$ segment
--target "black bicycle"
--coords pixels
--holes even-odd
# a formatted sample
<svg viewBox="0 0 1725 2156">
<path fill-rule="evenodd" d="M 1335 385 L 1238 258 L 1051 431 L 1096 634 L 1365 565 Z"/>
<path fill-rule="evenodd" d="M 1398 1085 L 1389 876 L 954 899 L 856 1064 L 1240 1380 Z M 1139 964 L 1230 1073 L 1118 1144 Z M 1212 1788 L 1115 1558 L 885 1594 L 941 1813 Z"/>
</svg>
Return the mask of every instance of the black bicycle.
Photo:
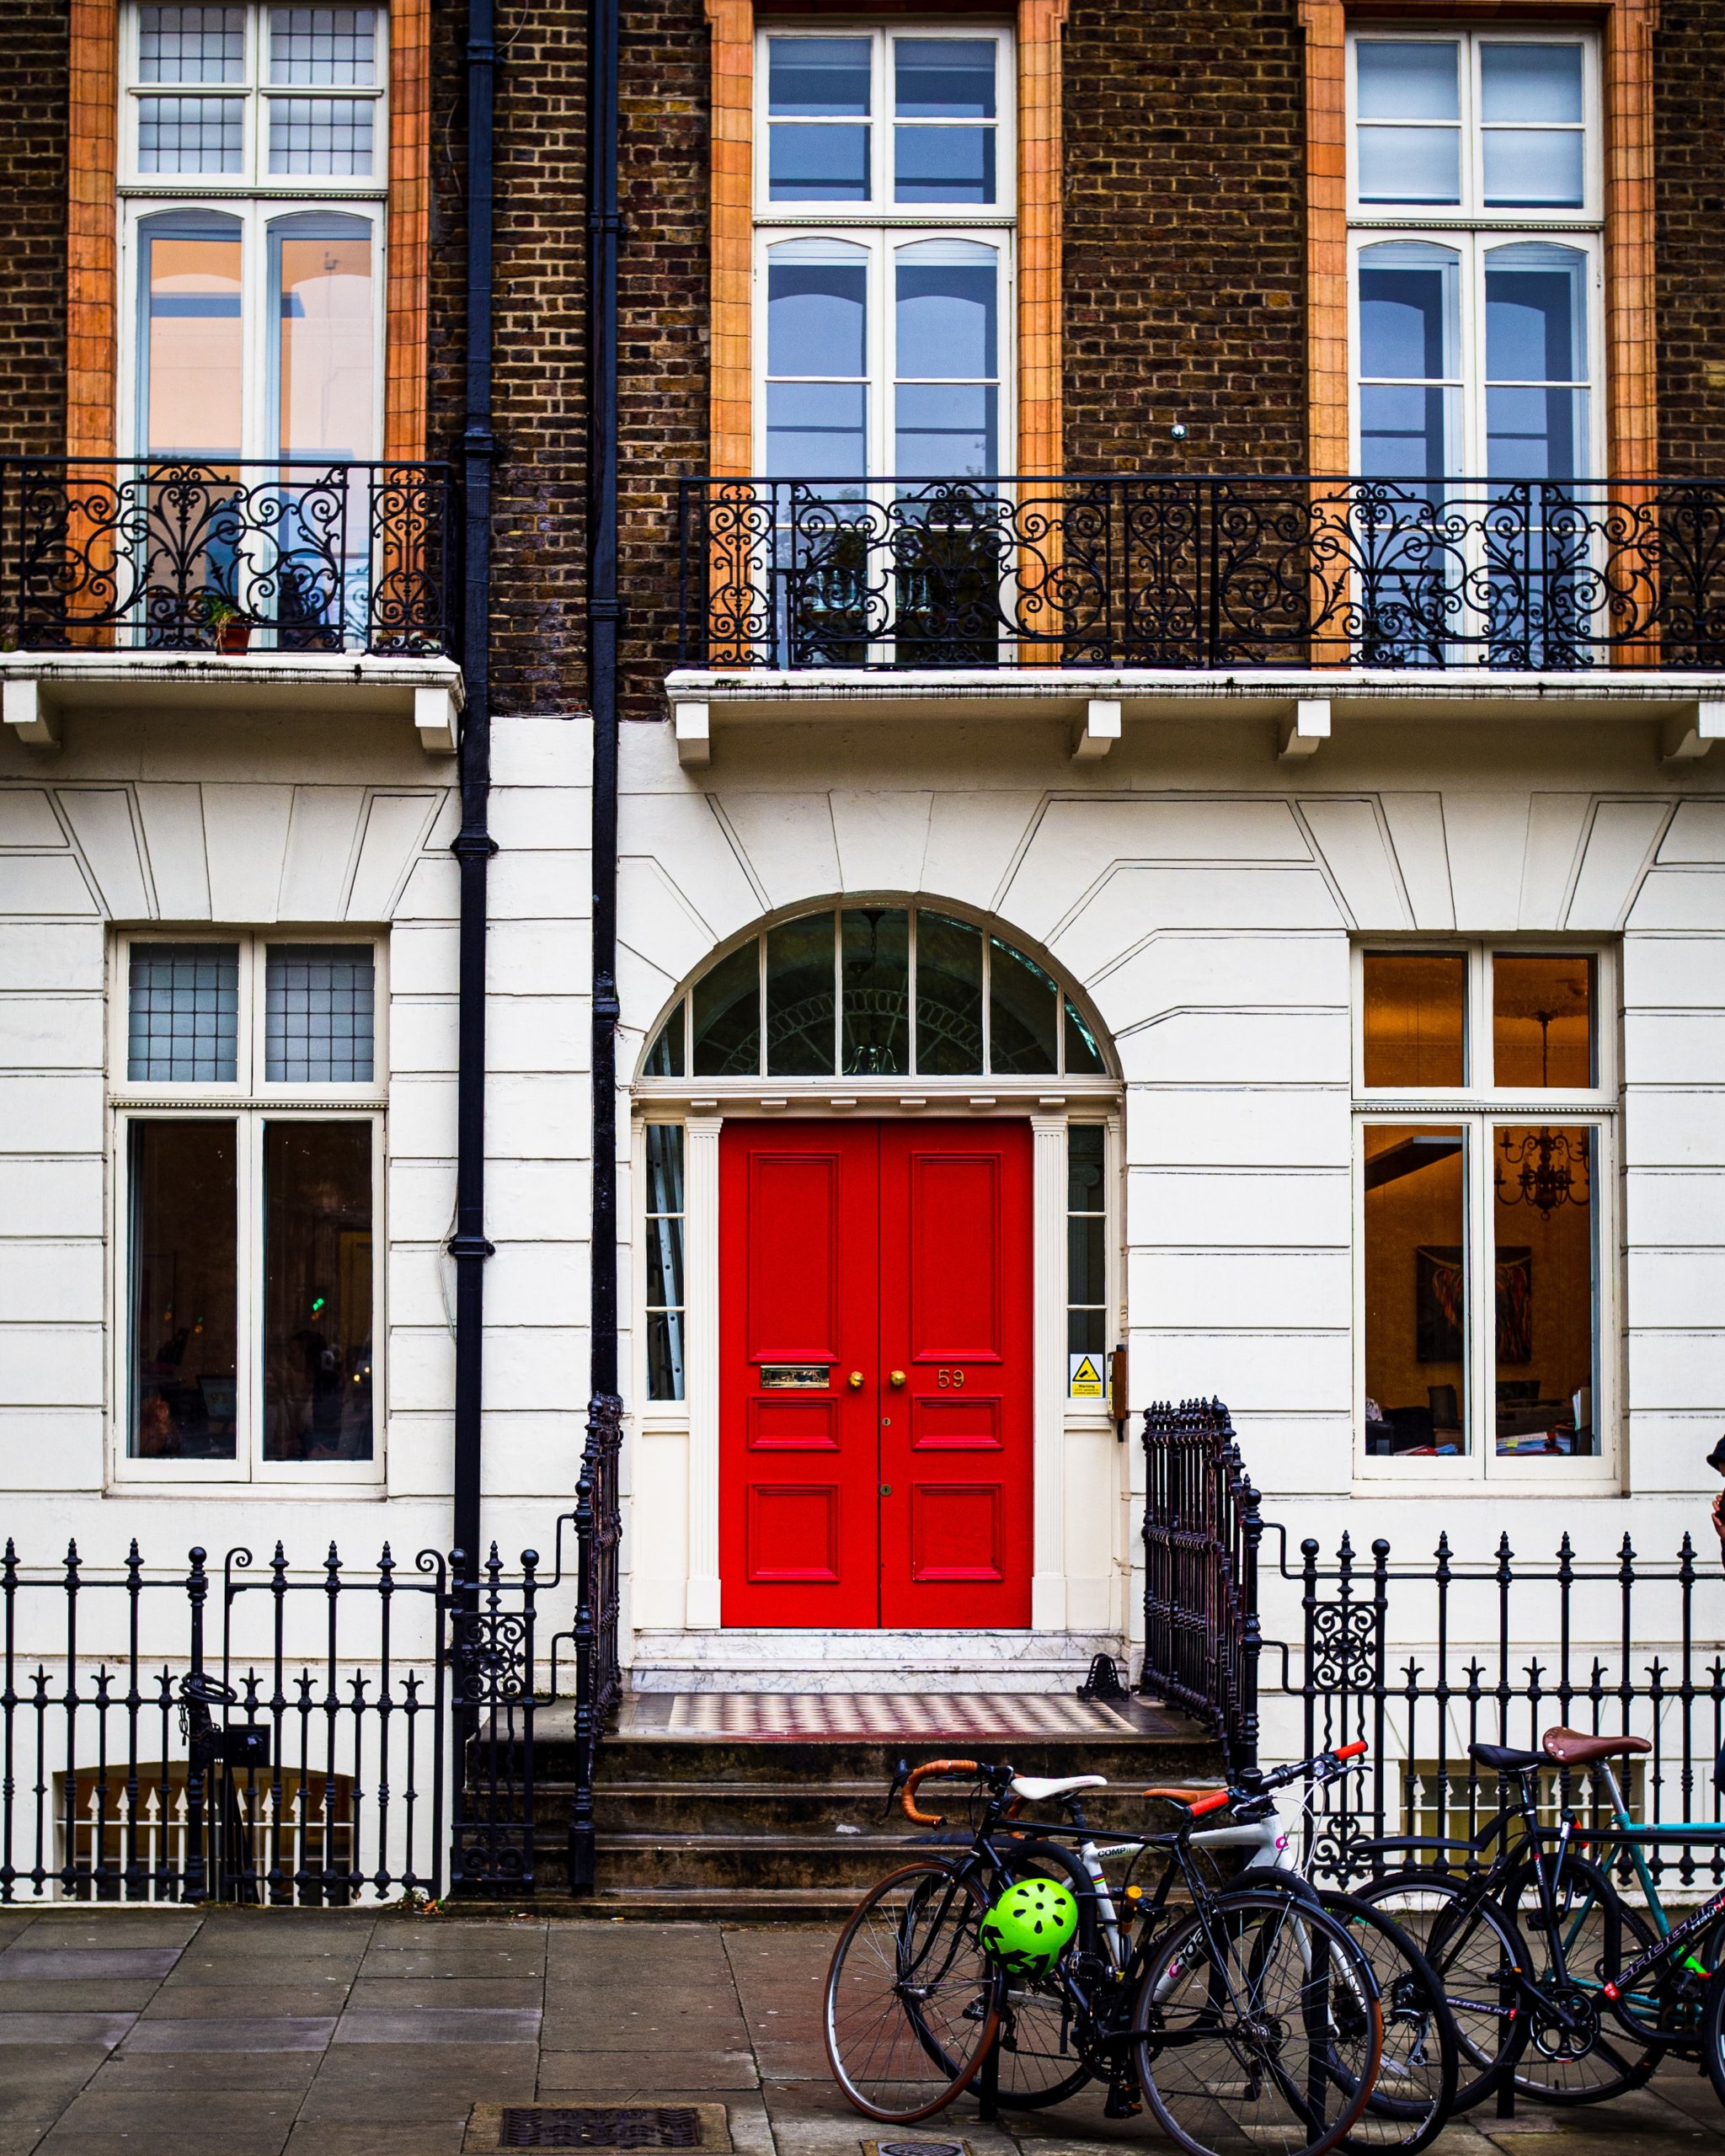
<svg viewBox="0 0 1725 2156">
<path fill-rule="evenodd" d="M 976 1782 L 976 1824 L 964 1841 L 906 1865 L 880 1882 L 849 1919 L 836 1947 L 825 1994 L 825 2045 L 834 2075 L 854 2106 L 871 2117 L 902 2124 L 931 2116 L 986 2073 L 1001 2104 L 1032 2107 L 1055 2102 L 1095 2078 L 1108 2083 L 1109 2116 L 1129 2116 L 1146 2101 L 1164 2132 L 1194 2156 L 1322 2156 L 1348 2137 L 1372 2095 L 1383 2052 L 1383 2011 L 1370 1956 L 1308 1888 L 1215 1882 L 1190 1846 L 1196 1821 L 1231 1802 L 1229 1790 L 1182 1796 L 1168 1831 L 1113 1834 L 1100 1846 L 1082 1817 L 1082 1791 L 1103 1786 L 1102 1777 L 1021 1777 L 1010 1764 L 941 1759 L 902 1773 L 894 1786 L 911 1820 L 937 1830 L 943 1817 L 917 1809 L 916 1790 L 930 1776 L 961 1776 Z M 987 1908 L 1016 1881 L 1041 1874 L 1067 1884 L 1078 1907 L 1077 1935 L 1045 1974 L 1009 1974 L 991 1957 L 980 1929 Z M 1118 1896 L 1103 1869 L 1106 1854 L 1130 1860 Z M 1064 1819 L 1027 1822 L 1024 1805 L 1058 1806 Z M 1156 1876 L 1149 1886 L 1130 1875 L 1154 1860 Z"/>
</svg>

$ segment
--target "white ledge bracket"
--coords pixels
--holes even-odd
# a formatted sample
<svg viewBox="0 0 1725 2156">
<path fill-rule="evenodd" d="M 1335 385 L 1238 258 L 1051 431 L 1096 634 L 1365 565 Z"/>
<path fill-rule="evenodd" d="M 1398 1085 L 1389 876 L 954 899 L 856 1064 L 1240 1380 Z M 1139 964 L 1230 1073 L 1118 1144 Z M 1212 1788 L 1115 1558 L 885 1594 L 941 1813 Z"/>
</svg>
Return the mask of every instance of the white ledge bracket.
<svg viewBox="0 0 1725 2156">
<path fill-rule="evenodd" d="M 1085 718 L 1074 732 L 1072 754 L 1074 760 L 1089 760 L 1106 755 L 1122 735 L 1122 705 L 1118 700 L 1089 700 Z"/>
<path fill-rule="evenodd" d="M 1332 707 L 1328 698 L 1298 701 L 1293 717 L 1279 722 L 1279 756 L 1283 760 L 1305 760 L 1315 755 L 1322 744 L 1330 739 L 1332 729 Z"/>
<path fill-rule="evenodd" d="M 1725 701 L 1703 699 L 1697 703 L 1693 712 L 1682 712 L 1664 721 L 1661 735 L 1661 755 L 1666 763 L 1681 763 L 1706 756 L 1716 740 L 1725 739 Z"/>
<path fill-rule="evenodd" d="M 414 689 L 414 719 L 421 746 L 429 755 L 454 754 L 457 744 L 455 697 L 448 688 L 438 686 L 420 686 Z"/>
<path fill-rule="evenodd" d="M 11 736 L 35 748 L 51 748 L 59 746 L 59 732 L 56 718 L 41 697 L 40 681 L 26 678 L 5 680 L 0 696 L 0 713 Z"/>
<path fill-rule="evenodd" d="M 709 706 L 707 702 L 682 702 L 673 704 L 672 713 L 678 761 L 684 766 L 706 766 L 712 761 L 712 742 Z"/>
</svg>

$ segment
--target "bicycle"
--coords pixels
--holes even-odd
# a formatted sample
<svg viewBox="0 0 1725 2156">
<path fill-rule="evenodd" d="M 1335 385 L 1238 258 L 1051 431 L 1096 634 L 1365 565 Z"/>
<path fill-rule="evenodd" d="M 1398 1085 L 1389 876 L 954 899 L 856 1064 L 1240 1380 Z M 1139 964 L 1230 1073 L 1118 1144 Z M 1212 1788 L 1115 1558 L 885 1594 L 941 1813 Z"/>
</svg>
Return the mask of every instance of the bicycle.
<svg viewBox="0 0 1725 2156">
<path fill-rule="evenodd" d="M 1439 1974 L 1465 2052 L 1477 2070 L 1458 2090 L 1455 2110 L 1463 2112 L 1497 2089 L 1509 2073 L 1519 2092 L 1556 2106 L 1594 2102 L 1642 2086 L 1656 2067 L 1664 2040 L 1615 2015 L 1637 2041 L 1632 2051 L 1618 2041 L 1610 1983 L 1622 1965 L 1626 1938 L 1637 1958 L 1654 1944 L 1645 1920 L 1623 1903 L 1602 1871 L 1576 1847 L 1576 1822 L 1566 1815 L 1554 1832 L 1540 1819 L 1530 1778 L 1549 1766 L 1546 1754 L 1476 1742 L 1468 1753 L 1472 1764 L 1515 1784 L 1518 1796 L 1473 1837 L 1392 1836 L 1361 1843 L 1361 1854 L 1432 1852 L 1439 1862 L 1383 1876 L 1359 1890 L 1368 1903 L 1395 1904 L 1404 1919 L 1417 1911 L 1427 1956 Z M 1453 1853 L 1476 1865 L 1499 1844 L 1485 1869 L 1457 1874 L 1446 1865 Z"/>
<path fill-rule="evenodd" d="M 1078 1800 L 1103 1777 L 1020 1777 L 1010 1764 L 943 1760 L 900 1772 L 893 1786 L 912 1821 L 938 1829 L 943 1818 L 916 1809 L 916 1790 L 932 1774 L 976 1778 L 981 1815 L 966 1847 L 904 1866 L 873 1890 L 846 1924 L 836 1948 L 825 1993 L 826 2049 L 835 2077 L 856 2109 L 900 2124 L 929 2116 L 974 2084 L 986 2063 L 1001 2103 L 1033 2105 L 1056 2101 L 1094 2077 L 1108 2080 L 1109 2116 L 1132 2116 L 1141 2092 L 1166 2133 L 1196 2156 L 1253 2150 L 1264 2156 L 1323 2156 L 1346 2137 L 1370 2097 L 1383 2051 L 1381 2004 L 1369 1958 L 1308 1890 L 1211 1885 L 1194 1862 L 1188 1844 L 1196 1819 L 1231 1802 L 1226 1790 L 1176 1802 L 1183 1816 L 1170 1831 L 1116 1835 L 1109 1854 L 1161 1854 L 1162 1874 L 1151 1894 L 1128 1881 L 1119 1908 Z M 1039 1870 L 1069 1885 L 1077 1905 L 1077 1935 L 1047 1975 L 1007 1977 L 980 1940 L 981 1919 L 1000 1892 Z M 1016 1819 L 1024 1803 L 1060 1805 L 1069 1823 Z M 1170 1901 L 1178 1884 L 1190 1911 Z"/>
</svg>

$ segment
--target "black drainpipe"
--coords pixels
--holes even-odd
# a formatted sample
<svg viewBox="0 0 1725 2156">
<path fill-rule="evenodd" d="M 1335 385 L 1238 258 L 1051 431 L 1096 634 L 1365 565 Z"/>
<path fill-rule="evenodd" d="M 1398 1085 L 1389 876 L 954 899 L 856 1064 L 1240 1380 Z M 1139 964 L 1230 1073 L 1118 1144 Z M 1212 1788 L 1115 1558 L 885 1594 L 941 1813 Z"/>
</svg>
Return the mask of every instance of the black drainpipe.
<svg viewBox="0 0 1725 2156">
<path fill-rule="evenodd" d="M 464 527 L 462 657 L 465 696 L 460 755 L 462 825 L 451 847 L 460 869 L 457 1225 L 448 1246 L 457 1264 L 453 1546 L 465 1555 L 467 1576 L 474 1577 L 483 1557 L 481 1532 L 483 1265 L 494 1249 L 484 1235 L 485 997 L 488 866 L 496 848 L 488 830 L 490 760 L 489 658 L 491 535 L 494 55 L 493 0 L 469 0 L 467 45 L 468 125 L 466 418 L 463 440 Z"/>
<path fill-rule="evenodd" d="M 618 600 L 617 266 L 620 224 L 618 211 L 618 0 L 590 0 L 591 110 L 589 183 L 590 362 L 589 526 L 589 691 L 593 726 L 592 872 L 593 876 L 592 1113 L 593 1148 L 590 1292 L 590 1373 L 595 1408 L 618 1391 L 616 1053 L 617 1022 L 617 648 L 621 613 Z"/>
</svg>

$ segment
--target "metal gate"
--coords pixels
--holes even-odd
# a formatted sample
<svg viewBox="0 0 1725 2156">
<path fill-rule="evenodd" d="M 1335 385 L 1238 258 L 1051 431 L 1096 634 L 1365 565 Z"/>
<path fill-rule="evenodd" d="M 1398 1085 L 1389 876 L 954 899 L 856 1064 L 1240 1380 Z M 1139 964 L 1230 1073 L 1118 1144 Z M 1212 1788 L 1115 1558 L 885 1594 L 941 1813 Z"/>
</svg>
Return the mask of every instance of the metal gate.
<svg viewBox="0 0 1725 2156">
<path fill-rule="evenodd" d="M 213 1569 L 201 1547 L 173 1571 L 148 1566 L 135 1542 L 120 1568 L 90 1567 L 72 1545 L 61 1565 L 38 1571 L 21 1563 L 10 1540 L 0 1561 L 0 1900 L 238 1902 L 323 1906 L 532 1891 L 536 1556 L 508 1573 L 494 1552 L 477 1578 L 453 1556 L 425 1550 L 403 1566 L 385 1545 L 374 1566 L 345 1566 L 333 1544 L 319 1566 L 296 1570 L 279 1543 L 267 1565 L 236 1548 Z"/>
</svg>

